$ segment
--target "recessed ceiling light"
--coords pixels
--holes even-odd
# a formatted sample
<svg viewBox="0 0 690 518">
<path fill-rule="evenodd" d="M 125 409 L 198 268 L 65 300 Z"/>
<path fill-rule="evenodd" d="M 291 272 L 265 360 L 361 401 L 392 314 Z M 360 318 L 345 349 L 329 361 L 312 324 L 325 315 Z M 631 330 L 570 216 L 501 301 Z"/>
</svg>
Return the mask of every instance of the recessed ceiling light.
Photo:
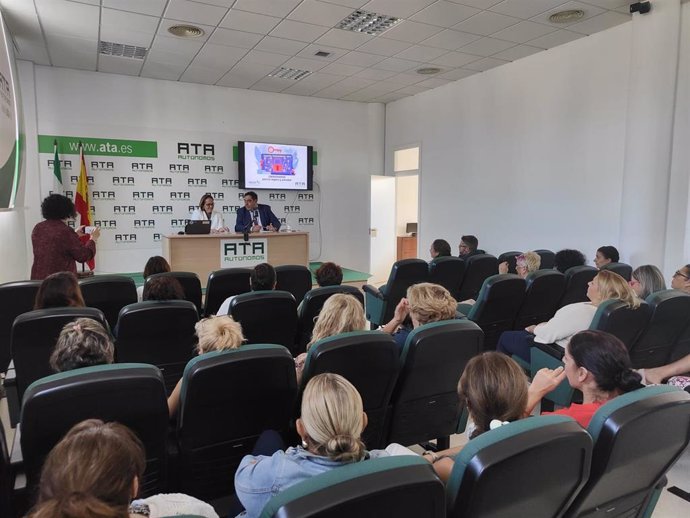
<svg viewBox="0 0 690 518">
<path fill-rule="evenodd" d="M 147 52 L 147 48 L 143 47 L 104 41 L 99 41 L 99 54 L 136 59 L 144 59 Z"/>
<path fill-rule="evenodd" d="M 318 57 L 326 57 L 330 56 L 331 52 L 323 51 L 317 51 L 314 55 Z"/>
<path fill-rule="evenodd" d="M 283 79 L 288 79 L 296 81 L 300 80 L 312 73 L 311 71 L 296 69 L 289 68 L 285 67 L 279 67 L 267 75 L 269 77 L 273 77 Z"/>
<path fill-rule="evenodd" d="M 416 73 L 423 75 L 429 75 L 436 74 L 442 71 L 440 70 L 442 69 L 435 67 L 425 67 L 416 70 Z"/>
<path fill-rule="evenodd" d="M 573 10 L 566 10 L 555 13 L 549 16 L 549 21 L 553 23 L 567 23 L 575 21 L 580 19 L 584 17 L 585 13 L 582 9 L 575 9 Z"/>
<path fill-rule="evenodd" d="M 335 28 L 373 35 L 379 35 L 402 20 L 393 16 L 375 13 L 359 9 L 350 14 L 335 26 Z"/>
<path fill-rule="evenodd" d="M 202 36 L 204 34 L 204 30 L 198 27 L 191 25 L 186 25 L 175 25 L 168 28 L 167 31 L 175 36 L 185 38 L 194 38 Z"/>
</svg>

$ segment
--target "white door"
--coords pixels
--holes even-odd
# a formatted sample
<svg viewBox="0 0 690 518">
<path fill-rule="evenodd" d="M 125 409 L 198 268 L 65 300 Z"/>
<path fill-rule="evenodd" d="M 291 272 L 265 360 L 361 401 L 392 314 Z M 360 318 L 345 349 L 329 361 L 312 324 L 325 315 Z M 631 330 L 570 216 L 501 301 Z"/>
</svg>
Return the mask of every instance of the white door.
<svg viewBox="0 0 690 518">
<path fill-rule="evenodd" d="M 378 285 L 386 282 L 392 265 L 396 259 L 396 234 L 395 230 L 396 222 L 395 206 L 396 202 L 396 185 L 394 177 L 371 175 L 370 232 L 370 272 L 373 276 L 368 280 L 370 284 Z"/>
</svg>

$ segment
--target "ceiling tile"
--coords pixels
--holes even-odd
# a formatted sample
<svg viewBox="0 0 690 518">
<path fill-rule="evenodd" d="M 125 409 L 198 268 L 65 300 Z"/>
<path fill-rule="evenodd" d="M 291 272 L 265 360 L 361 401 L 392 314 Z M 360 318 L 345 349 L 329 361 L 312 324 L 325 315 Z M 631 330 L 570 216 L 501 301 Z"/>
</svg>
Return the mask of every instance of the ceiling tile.
<svg viewBox="0 0 690 518">
<path fill-rule="evenodd" d="M 589 35 L 615 26 L 632 20 L 632 16 L 610 11 L 606 12 L 579 23 L 569 26 L 569 30 Z"/>
<path fill-rule="evenodd" d="M 459 67 L 477 60 L 481 58 L 477 57 L 479 56 L 467 54 L 459 52 L 450 52 L 432 61 L 433 64 L 445 66 L 450 67 Z"/>
<path fill-rule="evenodd" d="M 17 58 L 22 59 L 36 63 L 36 64 L 49 66 L 51 65 L 49 56 L 46 47 L 43 43 L 39 44 L 35 44 L 31 41 L 30 41 L 15 37 L 15 43 L 17 44 L 18 50 Z"/>
<path fill-rule="evenodd" d="M 302 95 L 310 95 L 343 79 L 345 79 L 341 76 L 327 74 L 316 72 L 299 81 L 284 91 L 286 93 L 292 93 Z"/>
<path fill-rule="evenodd" d="M 421 63 L 397 58 L 388 58 L 372 66 L 371 68 L 386 70 L 396 72 L 403 72 L 411 70 L 419 67 Z"/>
<path fill-rule="evenodd" d="M 515 46 L 514 43 L 487 37 L 488 38 L 482 38 L 465 46 L 460 49 L 461 52 L 478 55 L 479 56 L 488 56 Z"/>
<path fill-rule="evenodd" d="M 318 91 L 317 93 L 313 94 L 316 97 L 322 97 L 332 99 L 338 99 L 354 91 L 354 89 L 342 86 L 338 86 L 338 83 L 335 84 Z"/>
<path fill-rule="evenodd" d="M 519 45 L 505 51 L 495 54 L 491 57 L 511 61 L 515 61 L 524 57 L 534 54 L 543 50 L 543 49 L 536 47 L 525 45 Z"/>
<path fill-rule="evenodd" d="M 185 71 L 182 75 L 179 80 L 184 82 L 197 83 L 211 85 L 215 84 L 221 77 L 223 77 L 227 69 L 221 69 L 196 65 L 193 62 Z"/>
<path fill-rule="evenodd" d="M 605 10 L 588 4 L 581 3 L 581 2 L 572 1 L 560 5 L 543 13 L 530 18 L 530 20 L 552 26 L 558 29 L 562 29 L 570 26 L 576 23 L 581 22 L 606 11 Z M 554 13 L 566 10 L 577 10 L 580 9 L 584 11 L 584 17 L 579 20 L 567 23 L 553 23 L 548 20 L 549 16 Z"/>
<path fill-rule="evenodd" d="M 272 66 L 240 62 L 221 78 L 216 85 L 238 88 L 248 88 L 263 77 L 264 77 L 276 68 Z"/>
<path fill-rule="evenodd" d="M 559 30 L 557 31 L 533 40 L 529 41 L 529 45 L 547 49 L 576 40 L 584 36 L 585 35 L 565 30 Z"/>
<path fill-rule="evenodd" d="M 199 1 L 197 2 L 203 3 L 229 8 L 233 6 L 234 3 L 235 5 L 236 0 L 192 0 L 195 1 Z"/>
<path fill-rule="evenodd" d="M 334 61 L 347 54 L 347 50 L 321 45 L 313 44 L 308 46 L 297 55 L 300 57 L 325 61 Z M 329 52 L 328 56 L 323 57 L 314 55 L 320 51 Z"/>
<path fill-rule="evenodd" d="M 242 59 L 242 63 L 266 65 L 277 67 L 283 64 L 288 58 L 284 55 L 260 51 L 258 50 L 250 50 Z"/>
<path fill-rule="evenodd" d="M 177 64 L 157 62 L 157 61 L 150 59 L 150 53 L 149 57 L 144 65 L 140 74 L 143 77 L 168 80 L 177 81 L 186 68 L 186 64 Z"/>
<path fill-rule="evenodd" d="M 436 88 L 445 85 L 452 81 L 438 77 L 433 77 L 425 80 L 415 85 L 426 88 Z"/>
<path fill-rule="evenodd" d="M 145 15 L 104 8 L 101 13 L 101 23 L 100 40 L 145 47 L 149 48 L 158 27 L 159 18 Z"/>
<path fill-rule="evenodd" d="M 356 74 L 356 77 L 361 77 L 367 79 L 379 81 L 389 79 L 397 74 L 394 72 L 376 69 L 371 68 L 367 68 Z"/>
<path fill-rule="evenodd" d="M 137 76 L 140 74 L 144 61 L 144 60 L 126 58 L 107 55 L 99 55 L 98 62 L 98 70 L 101 72 Z"/>
<path fill-rule="evenodd" d="M 304 0 L 297 8 L 288 15 L 288 19 L 329 27 L 333 27 L 344 18 L 352 13 L 352 9 L 347 7 L 324 3 L 313 0 Z"/>
<path fill-rule="evenodd" d="M 309 43 L 312 42 L 324 34 L 328 31 L 327 27 L 285 19 L 281 22 L 271 31 L 270 35 L 273 36 L 302 41 Z"/>
<path fill-rule="evenodd" d="M 357 49 L 359 51 L 384 56 L 392 56 L 411 46 L 411 44 L 399 41 L 379 37 L 366 43 Z"/>
<path fill-rule="evenodd" d="M 446 53 L 446 49 L 440 49 L 429 47 L 419 46 L 417 45 L 405 50 L 395 56 L 396 58 L 405 59 L 422 62 L 430 61 L 439 57 Z"/>
<path fill-rule="evenodd" d="M 144 14 L 160 17 L 162 14 L 167 3 L 167 0 L 148 0 L 144 2 L 140 0 L 103 0 L 103 7 Z"/>
<path fill-rule="evenodd" d="M 448 50 L 455 50 L 462 46 L 472 42 L 480 38 L 481 36 L 476 35 L 453 30 L 445 30 L 421 42 L 423 45 L 427 46 L 440 48 Z"/>
<path fill-rule="evenodd" d="M 524 19 L 530 18 L 562 4 L 567 0 L 505 0 L 490 8 L 490 10 L 499 13 Z"/>
<path fill-rule="evenodd" d="M 418 43 L 442 31 L 442 28 L 426 24 L 404 20 L 381 35 L 381 38 L 385 38 L 403 41 L 411 43 Z"/>
<path fill-rule="evenodd" d="M 428 88 L 422 87 L 420 87 L 416 85 L 412 85 L 400 89 L 400 90 L 396 91 L 408 95 L 415 95 L 424 92 L 428 90 Z"/>
<path fill-rule="evenodd" d="M 294 40 L 265 36 L 260 43 L 256 45 L 255 49 L 289 56 L 293 56 L 306 47 L 306 43 Z"/>
<path fill-rule="evenodd" d="M 338 86 L 345 88 L 349 88 L 351 92 L 369 86 L 376 82 L 374 81 L 359 77 L 348 77 L 333 85 Z"/>
<path fill-rule="evenodd" d="M 303 58 L 297 57 L 293 57 L 281 65 L 285 67 L 290 68 L 302 70 L 307 70 L 313 72 L 320 70 L 329 63 L 328 62 L 314 59 Z"/>
<path fill-rule="evenodd" d="M 331 30 L 314 42 L 318 45 L 322 44 L 334 47 L 353 50 L 374 38 L 373 36 L 366 34 L 338 29 L 331 29 Z"/>
<path fill-rule="evenodd" d="M 507 63 L 508 61 L 492 58 L 484 58 L 484 59 L 474 62 L 465 66 L 464 68 L 479 71 L 484 71 Z"/>
<path fill-rule="evenodd" d="M 100 6 L 100 0 L 67 0 L 65 1 L 72 2 L 86 4 L 97 6 Z"/>
<path fill-rule="evenodd" d="M 57 0 L 34 0 L 42 28 L 46 36 L 52 35 L 73 38 L 77 35 L 82 39 L 98 40 L 98 35 L 100 7 Z"/>
<path fill-rule="evenodd" d="M 263 36 L 259 34 L 240 31 L 218 27 L 211 35 L 208 40 L 209 43 L 237 47 L 247 49 L 253 48 L 263 37 Z"/>
<path fill-rule="evenodd" d="M 453 81 L 459 80 L 469 76 L 478 73 L 475 71 L 463 69 L 458 68 L 442 74 L 439 77 Z"/>
<path fill-rule="evenodd" d="M 373 99 L 371 95 L 360 91 L 358 91 L 351 94 L 342 97 L 341 99 L 345 101 L 362 102 L 373 102 Z"/>
<path fill-rule="evenodd" d="M 523 43 L 550 33 L 556 31 L 555 27 L 541 24 L 530 21 L 524 21 L 491 35 L 493 37 L 517 43 Z"/>
<path fill-rule="evenodd" d="M 420 82 L 425 80 L 426 76 L 414 73 L 401 73 L 403 74 L 398 74 L 387 79 L 387 82 L 396 84 L 400 87 L 409 86 Z"/>
<path fill-rule="evenodd" d="M 434 0 L 372 0 L 363 6 L 365 10 L 402 18 L 408 18 L 417 12 L 436 1 Z"/>
<path fill-rule="evenodd" d="M 630 0 L 583 0 L 584 3 L 595 5 L 607 9 L 614 9 L 622 7 L 627 7 L 625 8 L 629 10 Z"/>
<path fill-rule="evenodd" d="M 295 84 L 294 80 L 275 78 L 277 77 L 264 77 L 251 86 L 251 90 L 256 90 L 268 92 L 280 92 L 291 86 Z"/>
<path fill-rule="evenodd" d="M 472 7 L 465 6 L 442 0 L 440 0 L 424 9 L 411 17 L 411 20 L 424 23 L 445 27 L 450 27 L 480 12 L 479 10 Z"/>
<path fill-rule="evenodd" d="M 352 65 L 348 65 L 336 62 L 337 63 L 332 63 L 321 69 L 321 72 L 336 75 L 346 76 L 350 76 L 362 71 L 363 67 L 356 66 Z"/>
<path fill-rule="evenodd" d="M 371 66 L 383 60 L 385 57 L 357 51 L 352 51 L 342 57 L 338 61 L 339 63 L 367 67 Z"/>
<path fill-rule="evenodd" d="M 157 30 L 157 36 L 167 38 L 172 41 L 177 41 L 183 43 L 203 43 L 207 41 L 215 29 L 214 27 L 195 23 L 195 26 L 203 30 L 205 34 L 194 38 L 184 38 L 176 36 L 168 32 L 168 29 L 173 26 L 178 25 L 185 22 L 178 20 L 166 19 L 162 19 Z"/>
<path fill-rule="evenodd" d="M 220 69 L 224 72 L 228 70 L 247 54 L 247 49 L 207 43 L 198 53 L 192 61 L 192 65 L 210 68 L 215 68 Z"/>
<path fill-rule="evenodd" d="M 49 54 L 53 65 L 62 67 L 89 70 L 96 70 L 97 60 L 97 50 L 98 46 L 97 41 L 88 39 L 77 38 L 51 35 L 47 35 L 47 42 L 49 50 Z"/>
<path fill-rule="evenodd" d="M 221 27 L 248 32 L 263 34 L 267 34 L 280 22 L 280 18 L 241 11 L 232 8 L 220 24 Z"/>
<path fill-rule="evenodd" d="M 299 4 L 301 0 L 237 0 L 232 9 L 237 9 L 250 12 L 268 15 L 276 17 L 284 17 L 294 9 Z"/>
<path fill-rule="evenodd" d="M 487 9 L 494 5 L 498 4 L 502 0 L 449 0 L 453 2 L 474 7 L 481 9 Z"/>
<path fill-rule="evenodd" d="M 157 36 L 153 44 L 152 48 L 147 55 L 146 62 L 150 59 L 153 51 L 155 51 L 157 61 L 171 64 L 182 63 L 186 66 L 200 50 L 203 44 L 202 42 L 180 40 L 161 36 Z"/>
<path fill-rule="evenodd" d="M 455 29 L 465 32 L 482 35 L 489 35 L 515 24 L 519 22 L 520 19 L 486 11 L 484 11 L 454 26 Z"/>
<path fill-rule="evenodd" d="M 181 20 L 195 23 L 199 23 L 207 25 L 216 26 L 229 10 L 226 8 L 200 3 L 189 0 L 170 0 L 165 12 L 165 18 Z"/>
</svg>

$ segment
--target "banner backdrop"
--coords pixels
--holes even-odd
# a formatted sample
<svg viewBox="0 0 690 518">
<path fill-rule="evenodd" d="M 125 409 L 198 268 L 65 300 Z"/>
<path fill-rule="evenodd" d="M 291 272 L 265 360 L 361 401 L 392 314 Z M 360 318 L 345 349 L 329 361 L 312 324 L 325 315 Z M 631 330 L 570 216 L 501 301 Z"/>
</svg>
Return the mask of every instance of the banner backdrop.
<svg viewBox="0 0 690 518">
<path fill-rule="evenodd" d="M 41 195 L 47 197 L 53 187 L 54 151 L 53 142 L 57 140 L 65 194 L 73 200 L 79 175 L 79 142 L 83 144 L 86 161 L 87 177 L 95 225 L 102 228 L 97 257 L 104 258 L 109 252 L 136 249 L 150 249 L 150 255 L 159 255 L 161 251 L 161 237 L 183 231 L 192 211 L 196 208 L 202 195 L 209 192 L 215 199 L 215 210 L 222 212 L 226 226 L 233 230 L 237 211 L 243 204 L 244 190 L 239 189 L 238 164 L 231 159 L 234 142 L 227 137 L 211 135 L 183 135 L 157 130 L 155 140 L 133 140 L 54 135 L 39 135 Z M 317 192 L 273 191 L 257 191 L 260 203 L 269 204 L 283 226 L 310 233 L 310 251 L 318 251 L 320 243 L 318 220 L 319 202 Z M 119 272 L 142 270 L 144 265 L 136 264 L 119 264 Z"/>
</svg>

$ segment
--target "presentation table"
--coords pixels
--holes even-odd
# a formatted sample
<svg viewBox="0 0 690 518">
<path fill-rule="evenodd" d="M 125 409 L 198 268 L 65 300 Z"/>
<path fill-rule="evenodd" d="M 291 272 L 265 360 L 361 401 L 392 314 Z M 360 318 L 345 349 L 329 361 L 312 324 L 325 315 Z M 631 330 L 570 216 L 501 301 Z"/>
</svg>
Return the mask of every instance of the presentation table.
<svg viewBox="0 0 690 518">
<path fill-rule="evenodd" d="M 173 271 L 187 271 L 197 273 L 204 289 L 210 272 L 223 268 L 236 267 L 252 267 L 261 262 L 267 262 L 274 266 L 291 264 L 309 266 L 309 234 L 305 232 L 263 232 L 249 234 L 249 240 L 246 244 L 242 234 L 227 233 L 200 235 L 165 235 L 162 240 L 163 255 L 168 261 Z"/>
</svg>

